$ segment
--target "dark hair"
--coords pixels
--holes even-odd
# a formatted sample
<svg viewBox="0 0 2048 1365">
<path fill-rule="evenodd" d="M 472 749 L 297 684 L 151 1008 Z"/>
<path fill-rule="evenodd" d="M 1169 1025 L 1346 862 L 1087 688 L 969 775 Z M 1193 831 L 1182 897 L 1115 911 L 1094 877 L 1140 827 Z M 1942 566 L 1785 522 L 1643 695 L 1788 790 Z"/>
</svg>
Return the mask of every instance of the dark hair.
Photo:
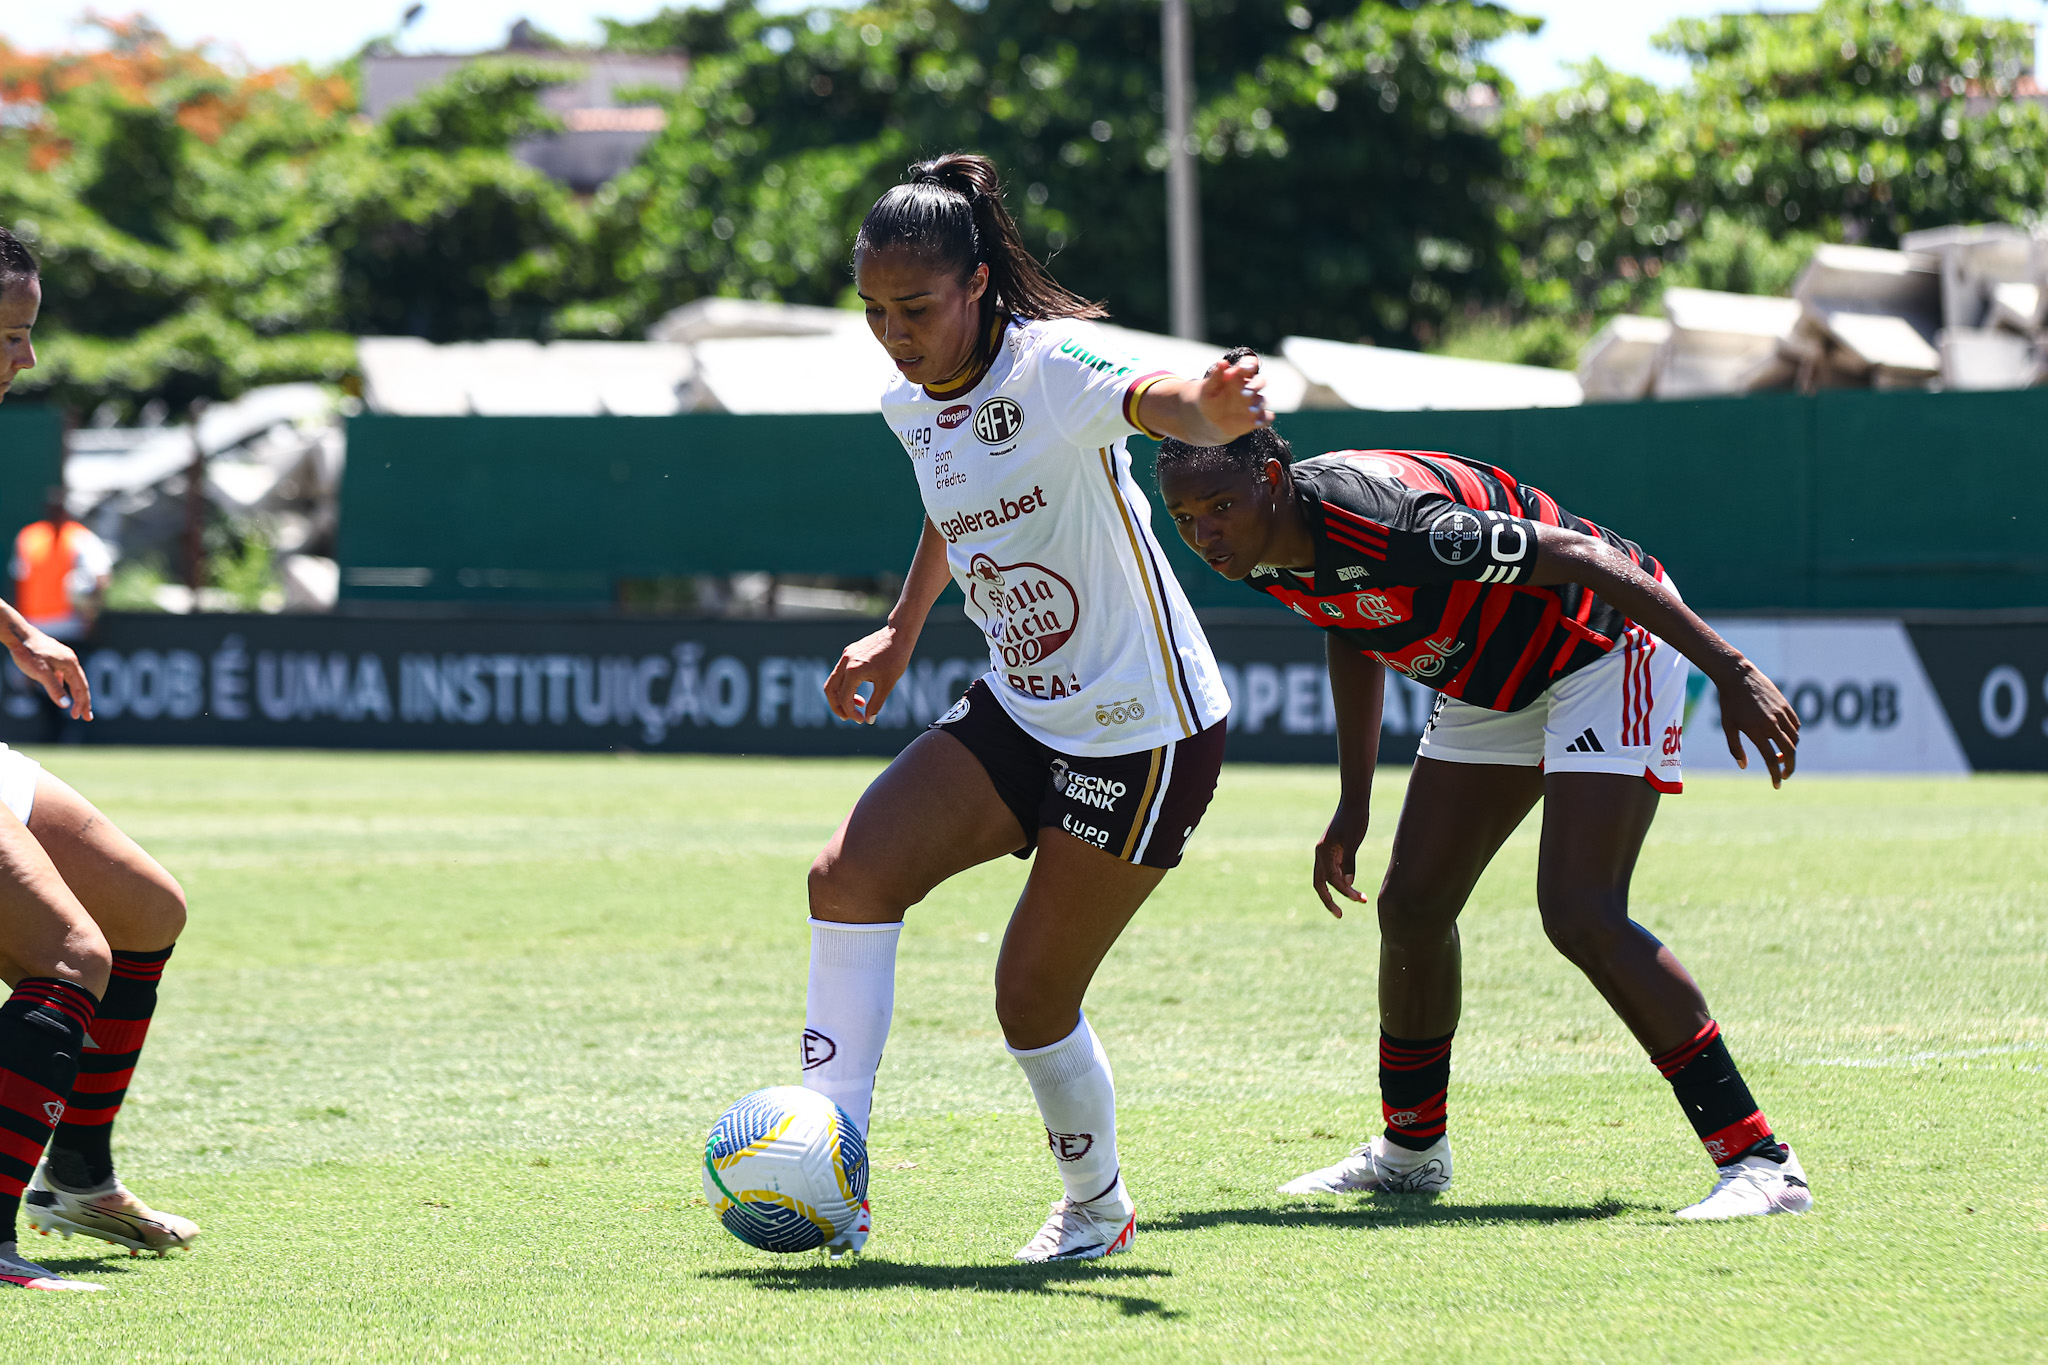
<svg viewBox="0 0 2048 1365">
<path fill-rule="evenodd" d="M 998 170 L 989 158 L 967 153 L 952 153 L 909 166 L 907 181 L 882 194 L 866 216 L 856 238 L 854 252 L 906 249 L 937 264 L 953 267 L 963 279 L 979 265 L 988 265 L 989 283 L 980 303 L 984 322 L 1000 311 L 1025 319 L 1108 317 L 1105 306 L 1086 300 L 1056 283 L 1025 246 L 1015 223 L 1002 204 Z"/>
<path fill-rule="evenodd" d="M 0 290 L 5 290 L 19 281 L 29 281 L 39 278 L 39 269 L 28 249 L 12 232 L 0 226 Z"/>
<path fill-rule="evenodd" d="M 1162 473 L 1169 469 L 1194 470 L 1208 468 L 1254 473 L 1262 469 L 1268 460 L 1278 460 L 1284 466 L 1292 463 L 1291 445 L 1270 427 L 1259 427 L 1223 446 L 1198 447 L 1170 437 L 1161 441 L 1156 455 L 1155 468 Z M 1249 347 L 1236 347 L 1224 353 L 1223 362 L 1234 363 L 1257 354 Z"/>
</svg>

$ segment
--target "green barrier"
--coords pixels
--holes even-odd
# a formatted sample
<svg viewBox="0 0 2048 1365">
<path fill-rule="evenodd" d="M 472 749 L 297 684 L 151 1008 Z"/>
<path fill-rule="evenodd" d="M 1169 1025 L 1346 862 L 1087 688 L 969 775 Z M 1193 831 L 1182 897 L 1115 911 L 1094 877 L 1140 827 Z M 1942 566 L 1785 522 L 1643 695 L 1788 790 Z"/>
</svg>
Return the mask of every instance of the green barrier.
<svg viewBox="0 0 2048 1365">
<path fill-rule="evenodd" d="M 1986 608 L 2048 604 L 2048 389 L 1990 394 L 1829 393 L 1514 411 L 1293 413 L 1278 423 L 1301 457 L 1340 448 L 1440 449 L 1499 463 L 1581 514 L 1643 544 L 1665 562 L 1691 602 L 1711 610 Z M 915 543 L 922 508 L 902 449 L 876 415 L 782 417 L 701 414 L 666 418 L 352 418 L 340 538 L 344 598 L 360 601 L 607 605 L 623 580 L 763 570 L 856 576 L 903 571 Z M 1153 521 L 1192 600 L 1199 606 L 1258 607 L 1255 596 L 1214 576 L 1184 550 L 1156 508 Z M 1150 488 L 1151 445 L 1132 441 L 1140 482 Z"/>
<path fill-rule="evenodd" d="M 9 547 L 17 530 L 42 515 L 46 490 L 60 481 L 63 459 L 63 426 L 59 410 L 40 404 L 9 402 L 0 405 L 0 535 Z"/>
</svg>

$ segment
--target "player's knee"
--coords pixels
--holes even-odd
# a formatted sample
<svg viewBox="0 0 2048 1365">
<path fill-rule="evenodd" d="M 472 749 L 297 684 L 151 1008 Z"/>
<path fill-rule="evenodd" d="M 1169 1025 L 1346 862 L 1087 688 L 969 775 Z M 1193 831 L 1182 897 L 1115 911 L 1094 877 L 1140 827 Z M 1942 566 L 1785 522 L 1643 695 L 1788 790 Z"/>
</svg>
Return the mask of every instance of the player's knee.
<svg viewBox="0 0 2048 1365">
<path fill-rule="evenodd" d="M 111 974 L 112 952 L 107 940 L 97 925 L 88 919 L 66 926 L 63 933 L 39 951 L 34 949 L 15 955 L 21 975 L 71 981 L 89 991 L 96 997 L 104 997 Z"/>
<path fill-rule="evenodd" d="M 1390 881 L 1382 887 L 1376 903 L 1380 931 L 1383 941 L 1399 945 L 1437 941 L 1444 937 L 1455 922 L 1462 901 L 1425 887 Z"/>
<path fill-rule="evenodd" d="M 811 918 L 830 921 L 864 922 L 874 918 L 874 896 L 866 878 L 842 855 L 828 849 L 814 860 L 808 878 L 808 900 Z"/>
<path fill-rule="evenodd" d="M 151 937 L 165 947 L 174 944 L 185 929 L 188 919 L 187 899 L 180 884 L 166 873 L 151 881 L 142 899 L 142 919 L 149 928 Z"/>
<path fill-rule="evenodd" d="M 1072 1032 L 1078 1020 L 1079 1005 L 1062 991 L 1027 971 L 1005 968 L 999 965 L 996 978 L 996 1013 L 1000 1027 L 1011 1046 L 1027 1049 L 1055 1044 Z"/>
<path fill-rule="evenodd" d="M 1612 897 L 1589 893 L 1569 894 L 1552 892 L 1538 896 L 1544 930 L 1552 945 L 1570 961 L 1582 965 L 1606 960 L 1627 929 L 1626 904 L 1616 904 Z"/>
</svg>

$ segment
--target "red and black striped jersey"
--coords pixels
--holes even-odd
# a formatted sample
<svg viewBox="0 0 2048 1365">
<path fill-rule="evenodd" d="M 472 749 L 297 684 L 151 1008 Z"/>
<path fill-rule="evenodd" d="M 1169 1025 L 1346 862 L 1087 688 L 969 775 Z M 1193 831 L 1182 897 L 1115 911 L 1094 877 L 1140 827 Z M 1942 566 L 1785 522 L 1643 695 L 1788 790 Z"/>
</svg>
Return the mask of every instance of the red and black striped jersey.
<svg viewBox="0 0 2048 1365">
<path fill-rule="evenodd" d="M 1291 477 L 1308 513 L 1316 553 L 1312 582 L 1286 570 L 1261 565 L 1246 583 L 1419 683 L 1475 706 L 1501 711 L 1521 710 L 1559 679 L 1601 658 L 1631 624 L 1619 610 L 1580 584 L 1537 586 L 1524 581 L 1536 557 L 1535 522 L 1600 537 L 1661 578 L 1661 566 L 1638 546 L 1561 508 L 1551 497 L 1491 465 L 1444 453 L 1376 450 L 1333 452 L 1294 464 Z"/>
</svg>

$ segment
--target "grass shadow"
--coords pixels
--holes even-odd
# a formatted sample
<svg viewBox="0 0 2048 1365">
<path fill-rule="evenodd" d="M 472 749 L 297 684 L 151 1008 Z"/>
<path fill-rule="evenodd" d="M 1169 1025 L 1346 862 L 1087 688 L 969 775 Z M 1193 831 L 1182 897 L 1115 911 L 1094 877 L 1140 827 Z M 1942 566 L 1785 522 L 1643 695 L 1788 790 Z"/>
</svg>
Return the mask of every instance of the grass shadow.
<svg viewBox="0 0 2048 1365">
<path fill-rule="evenodd" d="M 1152 1297 L 1084 1287 L 1108 1282 L 1170 1277 L 1171 1270 L 1101 1265 L 1097 1262 L 996 1265 L 921 1265 L 860 1258 L 852 1265 L 822 1263 L 701 1272 L 700 1279 L 727 1281 L 769 1291 L 850 1291 L 909 1288 L 933 1291 L 966 1289 L 991 1294 L 1033 1294 L 1066 1298 L 1091 1298 L 1115 1307 L 1126 1317 L 1147 1316 L 1170 1321 L 1182 1315 Z"/>
<path fill-rule="evenodd" d="M 75 1240 L 61 1240 L 57 1238 L 25 1237 L 18 1242 L 20 1254 L 30 1261 L 62 1276 L 82 1273 L 103 1274 L 127 1274 L 159 1259 L 153 1254 L 133 1256 L 125 1249 L 81 1237 Z"/>
<path fill-rule="evenodd" d="M 1139 1222 L 1139 1230 L 1164 1233 L 1227 1226 L 1394 1228 L 1452 1224 L 1567 1223 L 1606 1220 L 1630 1211 L 1651 1211 L 1651 1207 L 1607 1198 L 1588 1205 L 1495 1204 L 1446 1204 L 1426 1195 L 1372 1195 L 1347 1203 L 1300 1200 L 1273 1206 L 1183 1212 Z"/>
</svg>

